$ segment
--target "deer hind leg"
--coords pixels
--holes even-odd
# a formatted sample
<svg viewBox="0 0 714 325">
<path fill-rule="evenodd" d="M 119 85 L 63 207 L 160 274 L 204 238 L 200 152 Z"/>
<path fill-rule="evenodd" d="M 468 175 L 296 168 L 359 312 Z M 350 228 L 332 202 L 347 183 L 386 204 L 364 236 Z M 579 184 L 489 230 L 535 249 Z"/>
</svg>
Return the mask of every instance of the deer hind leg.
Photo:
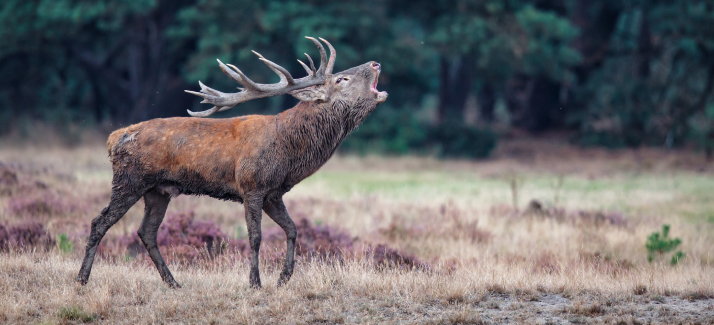
<svg viewBox="0 0 714 325">
<path fill-rule="evenodd" d="M 283 269 L 278 280 L 278 286 L 281 286 L 289 281 L 293 273 L 294 265 L 294 251 L 297 232 L 294 222 L 290 217 L 281 198 L 279 201 L 272 205 L 265 207 L 264 210 L 269 217 L 273 220 L 283 229 L 286 234 L 287 242 L 287 247 L 284 265 Z"/>
<path fill-rule="evenodd" d="M 251 261 L 250 278 L 250 286 L 255 289 L 261 289 L 261 284 L 259 272 L 259 252 L 261 240 L 261 228 L 263 197 L 259 197 L 257 198 L 245 199 L 244 204 L 246 221 L 249 239 Z"/>
<path fill-rule="evenodd" d="M 144 217 L 141 226 L 137 232 L 144 245 L 147 250 L 149 255 L 156 267 L 163 281 L 172 288 L 179 288 L 181 287 L 174 279 L 159 251 L 157 244 L 157 238 L 158 230 L 164 218 L 171 196 L 167 193 L 158 191 L 156 188 L 148 192 L 144 195 L 145 207 Z"/>
<path fill-rule="evenodd" d="M 102 239 L 106 233 L 116 222 L 122 218 L 125 214 L 140 198 L 142 194 L 132 193 L 125 193 L 115 188 L 112 194 L 110 202 L 101 212 L 97 217 L 92 220 L 90 234 L 88 238 L 85 255 L 77 280 L 80 284 L 85 285 L 89 278 L 97 248 Z"/>
</svg>

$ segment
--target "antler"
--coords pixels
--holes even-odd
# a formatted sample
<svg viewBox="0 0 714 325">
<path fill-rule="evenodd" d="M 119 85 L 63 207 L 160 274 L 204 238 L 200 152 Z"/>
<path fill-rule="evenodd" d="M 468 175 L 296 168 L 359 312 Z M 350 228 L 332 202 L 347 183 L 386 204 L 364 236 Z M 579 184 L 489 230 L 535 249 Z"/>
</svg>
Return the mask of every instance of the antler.
<svg viewBox="0 0 714 325">
<path fill-rule="evenodd" d="M 244 102 L 259 98 L 271 97 L 285 94 L 291 91 L 316 85 L 323 84 L 327 76 L 332 73 L 336 57 L 336 52 L 332 45 L 324 39 L 320 38 L 328 47 L 330 51 L 330 57 L 328 62 L 325 50 L 321 43 L 314 38 L 305 36 L 314 42 L 319 50 L 321 58 L 320 68 L 316 70 L 312 60 L 306 52 L 310 67 L 298 60 L 307 72 L 308 76 L 295 80 L 286 69 L 266 59 L 258 53 L 253 51 L 264 63 L 280 77 L 280 81 L 275 84 L 260 84 L 254 82 L 246 76 L 236 67 L 230 64 L 225 64 L 217 60 L 223 73 L 244 87 L 238 93 L 224 93 L 206 86 L 199 80 L 199 84 L 201 88 L 200 92 L 185 90 L 186 92 L 205 98 L 201 103 L 209 103 L 215 105 L 213 108 L 199 112 L 187 111 L 193 117 L 205 117 L 234 107 Z"/>
</svg>

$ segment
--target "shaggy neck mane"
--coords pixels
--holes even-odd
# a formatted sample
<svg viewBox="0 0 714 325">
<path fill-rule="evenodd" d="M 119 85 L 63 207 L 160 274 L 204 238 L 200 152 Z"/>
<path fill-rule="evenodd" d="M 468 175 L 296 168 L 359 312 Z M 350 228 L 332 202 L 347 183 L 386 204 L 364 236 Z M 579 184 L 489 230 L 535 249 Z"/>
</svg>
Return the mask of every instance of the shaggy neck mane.
<svg viewBox="0 0 714 325">
<path fill-rule="evenodd" d="M 299 166 L 307 167 L 310 169 L 319 167 L 329 159 L 349 133 L 359 125 L 374 107 L 366 110 L 364 106 L 365 101 L 358 101 L 359 107 L 351 106 L 346 102 L 338 100 L 331 103 L 300 102 L 294 107 L 276 116 L 276 123 L 277 137 L 285 150 L 295 153 L 294 157 Z"/>
<path fill-rule="evenodd" d="M 294 107 L 276 116 L 278 137 L 284 137 L 290 143 L 302 147 L 293 149 L 302 149 L 306 145 L 319 151 L 328 150 L 331 154 L 345 138 L 363 119 L 356 116 L 350 116 L 350 107 L 344 101 L 337 101 L 330 103 L 300 102 Z"/>
</svg>

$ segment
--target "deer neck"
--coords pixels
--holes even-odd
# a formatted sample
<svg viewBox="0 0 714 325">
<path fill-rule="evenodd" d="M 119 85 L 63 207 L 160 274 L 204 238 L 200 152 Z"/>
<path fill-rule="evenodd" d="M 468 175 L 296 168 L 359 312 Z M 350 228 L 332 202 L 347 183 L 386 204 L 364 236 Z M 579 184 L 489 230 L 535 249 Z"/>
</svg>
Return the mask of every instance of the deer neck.
<svg viewBox="0 0 714 325">
<path fill-rule="evenodd" d="M 284 144 L 293 157 L 309 157 L 316 161 L 326 161 L 334 152 L 351 129 L 346 124 L 342 113 L 329 108 L 325 102 L 320 104 L 314 103 L 300 102 L 297 106 L 276 116 L 277 134 L 278 138 L 283 140 Z"/>
</svg>

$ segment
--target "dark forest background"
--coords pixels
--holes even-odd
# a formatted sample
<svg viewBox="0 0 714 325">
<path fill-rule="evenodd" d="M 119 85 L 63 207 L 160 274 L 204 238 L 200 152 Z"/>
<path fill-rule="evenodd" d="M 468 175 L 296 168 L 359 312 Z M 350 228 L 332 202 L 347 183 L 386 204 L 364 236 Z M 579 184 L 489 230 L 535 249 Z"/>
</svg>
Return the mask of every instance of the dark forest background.
<svg viewBox="0 0 714 325">
<path fill-rule="evenodd" d="M 305 73 L 297 61 L 306 52 L 318 58 L 316 48 L 304 35 L 326 38 L 337 48 L 336 72 L 374 59 L 384 66 L 378 89 L 388 91 L 391 97 L 345 142 L 342 150 L 394 153 L 434 152 L 445 156 L 487 156 L 499 135 L 518 129 L 533 134 L 558 131 L 579 145 L 617 147 L 660 146 L 694 146 L 710 154 L 714 141 L 714 1 L 657 0 L 524 0 L 438 1 L 434 0 L 294 1 L 214 0 L 4 0 L 0 6 L 0 135 L 29 133 L 37 122 L 62 128 L 70 125 L 110 130 L 119 126 L 158 117 L 187 116 L 186 109 L 203 110 L 197 97 L 184 93 L 184 89 L 198 90 L 198 80 L 225 92 L 237 86 L 219 71 L 215 58 L 237 65 L 256 82 L 276 82 L 278 78 L 249 51 L 255 50 L 299 76 Z M 218 118 L 251 113 L 272 114 L 294 106 L 296 100 L 289 95 L 246 103 L 214 117 Z"/>
</svg>

